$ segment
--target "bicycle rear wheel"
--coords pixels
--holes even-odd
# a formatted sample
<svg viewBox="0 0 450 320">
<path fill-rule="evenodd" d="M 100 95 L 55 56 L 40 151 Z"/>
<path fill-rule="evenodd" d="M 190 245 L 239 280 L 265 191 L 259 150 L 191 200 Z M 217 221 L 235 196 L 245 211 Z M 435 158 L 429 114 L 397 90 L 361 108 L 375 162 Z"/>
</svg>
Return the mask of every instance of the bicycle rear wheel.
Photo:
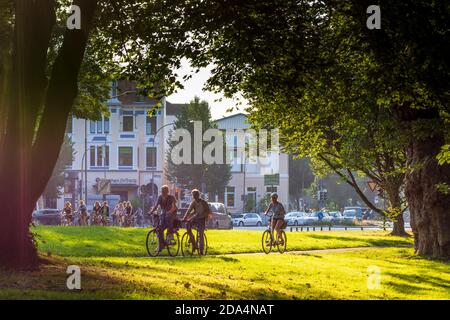
<svg viewBox="0 0 450 320">
<path fill-rule="evenodd" d="M 204 255 L 207 255 L 208 249 L 208 240 L 205 232 L 204 235 Z"/>
<path fill-rule="evenodd" d="M 193 247 L 189 234 L 186 232 L 182 235 L 181 246 L 182 255 L 185 256 L 192 256 L 193 254 Z"/>
<path fill-rule="evenodd" d="M 277 244 L 278 250 L 280 253 L 284 253 L 286 251 L 287 241 L 287 237 L 285 231 L 281 231 L 281 239 L 278 239 Z"/>
<path fill-rule="evenodd" d="M 272 248 L 272 242 L 273 244 L 271 233 L 269 230 L 265 230 L 262 236 L 262 248 L 265 253 L 268 254 L 271 252 Z"/>
<path fill-rule="evenodd" d="M 197 229 L 193 229 L 193 232 L 196 240 L 197 246 L 197 252 L 199 256 L 200 254 L 200 242 L 199 233 Z M 203 232 L 203 237 L 204 241 L 203 246 L 203 255 L 206 255 L 208 250 L 208 242 L 207 237 L 205 232 Z"/>
<path fill-rule="evenodd" d="M 180 242 L 178 232 L 174 232 L 173 235 L 173 239 L 167 242 L 166 246 L 168 251 L 169 255 L 173 257 L 177 256 L 180 248 Z M 167 239 L 167 230 L 165 233 L 165 239 Z"/>
<path fill-rule="evenodd" d="M 156 231 L 156 229 L 153 229 L 149 231 L 146 238 L 146 243 L 147 253 L 152 257 L 156 257 L 159 253 L 159 242 L 158 235 Z"/>
</svg>

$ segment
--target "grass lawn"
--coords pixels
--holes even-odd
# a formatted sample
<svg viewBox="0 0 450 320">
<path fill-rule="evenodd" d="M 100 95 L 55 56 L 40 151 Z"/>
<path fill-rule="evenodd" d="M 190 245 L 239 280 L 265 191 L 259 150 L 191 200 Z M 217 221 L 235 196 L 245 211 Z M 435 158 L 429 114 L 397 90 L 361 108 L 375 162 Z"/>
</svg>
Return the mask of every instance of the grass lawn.
<svg viewBox="0 0 450 320">
<path fill-rule="evenodd" d="M 415 256 L 412 248 L 373 248 L 366 250 L 302 254 L 238 255 L 224 255 L 184 258 L 146 258 L 143 246 L 146 230 L 110 228 L 70 228 L 40 227 L 36 230 L 40 236 L 40 249 L 49 261 L 39 272 L 14 272 L 0 271 L 0 298 L 125 299 L 450 299 L 450 266 L 447 262 L 433 261 Z M 386 236 L 383 232 L 324 232 L 311 233 L 288 233 L 288 246 L 289 250 L 368 246 L 396 246 L 410 244 L 411 240 Z M 260 232 L 246 231 L 209 231 L 208 232 L 212 253 L 258 252 Z M 82 290 L 75 292 L 66 289 L 66 267 L 72 264 L 80 265 L 82 272 Z M 380 287 L 373 289 L 367 288 L 369 266 L 377 266 L 380 270 Z"/>
<path fill-rule="evenodd" d="M 55 255 L 62 256 L 69 256 L 88 257 L 92 256 L 111 257 L 139 257 L 146 256 L 145 241 L 148 229 L 111 227 L 39 227 L 35 229 L 39 236 L 39 248 L 44 253 L 50 252 Z M 315 232 L 287 232 L 288 242 L 288 250 L 301 250 L 358 247 L 381 246 L 399 246 L 412 245 L 412 239 L 388 236 L 386 232 L 378 231 L 317 231 Z M 225 230 L 207 230 L 209 247 L 208 254 L 240 253 L 261 252 L 261 231 Z M 183 228 L 180 232 L 180 238 L 184 232 Z"/>
</svg>

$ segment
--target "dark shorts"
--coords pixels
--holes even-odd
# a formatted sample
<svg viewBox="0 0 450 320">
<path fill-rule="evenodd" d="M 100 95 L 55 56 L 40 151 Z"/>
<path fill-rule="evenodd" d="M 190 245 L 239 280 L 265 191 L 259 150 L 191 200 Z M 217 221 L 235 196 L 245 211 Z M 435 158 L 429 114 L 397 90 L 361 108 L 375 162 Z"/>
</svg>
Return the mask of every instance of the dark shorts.
<svg viewBox="0 0 450 320">
<path fill-rule="evenodd" d="M 281 221 L 284 222 L 284 218 L 274 218 L 272 219 L 275 224 L 279 222 L 277 221 Z"/>
</svg>

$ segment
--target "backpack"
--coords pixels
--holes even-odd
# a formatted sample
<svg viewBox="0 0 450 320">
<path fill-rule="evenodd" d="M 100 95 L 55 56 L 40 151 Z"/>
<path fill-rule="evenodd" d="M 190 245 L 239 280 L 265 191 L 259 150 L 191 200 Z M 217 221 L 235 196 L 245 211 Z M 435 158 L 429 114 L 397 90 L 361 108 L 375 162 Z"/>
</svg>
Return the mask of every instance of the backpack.
<svg viewBox="0 0 450 320">
<path fill-rule="evenodd" d="M 203 215 L 199 217 L 203 218 L 207 218 L 211 213 L 211 212 L 208 202 L 203 199 L 200 199 L 201 203 L 203 207 Z"/>
</svg>

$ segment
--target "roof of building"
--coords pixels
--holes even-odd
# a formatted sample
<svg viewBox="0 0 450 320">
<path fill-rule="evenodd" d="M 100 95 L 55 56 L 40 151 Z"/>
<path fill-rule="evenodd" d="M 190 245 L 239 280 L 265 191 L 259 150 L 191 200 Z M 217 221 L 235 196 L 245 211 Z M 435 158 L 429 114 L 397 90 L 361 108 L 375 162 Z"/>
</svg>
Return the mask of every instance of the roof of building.
<svg viewBox="0 0 450 320">
<path fill-rule="evenodd" d="M 180 113 L 182 109 L 188 105 L 187 103 L 170 103 L 168 100 L 166 103 L 166 115 L 176 115 Z"/>
<path fill-rule="evenodd" d="M 243 117 L 247 118 L 247 115 L 243 113 L 236 113 L 238 114 L 234 114 L 229 116 L 225 116 L 221 118 L 214 120 L 216 122 L 223 121 L 221 120 L 226 120 L 239 116 L 245 116 Z"/>
</svg>

